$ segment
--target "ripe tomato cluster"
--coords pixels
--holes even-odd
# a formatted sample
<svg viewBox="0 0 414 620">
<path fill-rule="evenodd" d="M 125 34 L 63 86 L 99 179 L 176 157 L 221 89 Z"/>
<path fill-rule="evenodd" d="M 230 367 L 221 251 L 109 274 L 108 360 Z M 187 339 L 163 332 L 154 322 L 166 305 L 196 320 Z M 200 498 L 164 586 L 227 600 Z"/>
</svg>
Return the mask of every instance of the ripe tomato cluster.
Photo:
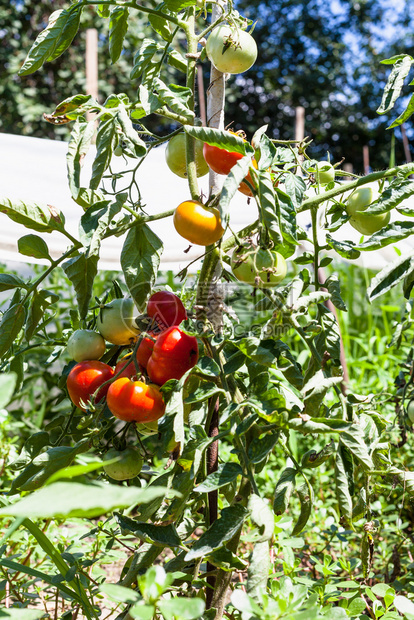
<svg viewBox="0 0 414 620">
<path fill-rule="evenodd" d="M 99 403 L 106 397 L 107 406 L 114 416 L 125 421 L 146 424 L 155 422 L 164 415 L 165 405 L 160 386 L 170 379 L 179 379 L 198 362 L 198 346 L 196 338 L 185 333 L 179 326 L 187 317 L 185 307 L 177 296 L 167 291 L 160 291 L 151 296 L 147 305 L 147 316 L 150 323 L 149 333 L 141 335 L 133 320 L 133 300 L 115 300 L 105 307 L 103 315 L 97 323 L 101 336 L 90 330 L 76 330 L 76 344 L 83 354 L 76 356 L 81 360 L 71 370 L 67 379 L 67 388 L 71 400 L 76 407 L 86 410 L 89 402 Z M 103 333 L 110 336 L 109 341 L 116 344 L 134 343 L 134 351 L 118 360 L 115 369 L 93 356 L 102 356 L 102 348 L 90 346 L 90 359 L 88 359 L 88 343 L 92 341 L 91 333 L 101 338 Z M 127 311 L 122 313 L 122 303 L 113 302 L 126 302 Z M 69 350 L 73 353 L 73 344 Z M 149 432 L 155 431 L 150 427 Z"/>
</svg>

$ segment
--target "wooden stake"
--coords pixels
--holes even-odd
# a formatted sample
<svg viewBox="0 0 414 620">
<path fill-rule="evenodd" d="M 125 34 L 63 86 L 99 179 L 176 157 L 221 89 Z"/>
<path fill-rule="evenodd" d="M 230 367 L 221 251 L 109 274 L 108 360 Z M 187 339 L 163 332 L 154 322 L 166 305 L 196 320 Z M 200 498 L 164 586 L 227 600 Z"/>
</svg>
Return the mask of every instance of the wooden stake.
<svg viewBox="0 0 414 620">
<path fill-rule="evenodd" d="M 295 129 L 295 135 L 294 139 L 298 141 L 303 141 L 305 134 L 305 108 L 302 106 L 296 106 Z M 302 171 L 299 165 L 296 170 L 296 175 L 302 176 Z M 300 154 L 299 159 L 300 163 L 302 163 L 304 158 Z"/>
<path fill-rule="evenodd" d="M 199 111 L 200 116 L 203 126 L 207 125 L 206 115 L 205 94 L 204 89 L 203 70 L 201 65 L 197 65 L 197 81 L 198 89 Z"/>
<path fill-rule="evenodd" d="M 364 145 L 363 148 L 363 163 L 364 173 L 365 175 L 369 174 L 370 170 L 369 159 L 369 149 L 368 145 Z"/>
<path fill-rule="evenodd" d="M 94 28 L 90 28 L 86 30 L 86 56 L 85 60 L 86 80 L 86 94 L 91 95 L 96 99 L 98 99 L 98 31 Z M 86 116 L 87 120 L 89 121 L 93 119 L 94 115 L 88 112 Z"/>
<path fill-rule="evenodd" d="M 405 129 L 404 124 L 401 124 L 401 129 L 404 151 L 406 163 L 411 163 L 412 159 L 408 140 Z"/>
</svg>

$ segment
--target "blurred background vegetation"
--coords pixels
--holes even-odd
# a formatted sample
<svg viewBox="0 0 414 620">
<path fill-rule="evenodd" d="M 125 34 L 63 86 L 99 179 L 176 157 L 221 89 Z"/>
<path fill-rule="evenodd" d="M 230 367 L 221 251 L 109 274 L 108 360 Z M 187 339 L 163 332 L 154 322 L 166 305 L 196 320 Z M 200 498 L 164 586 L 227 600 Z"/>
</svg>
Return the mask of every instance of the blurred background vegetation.
<svg viewBox="0 0 414 620">
<path fill-rule="evenodd" d="M 400 53 L 414 54 L 414 17 L 408 0 L 270 0 L 254 1 L 238 0 L 235 8 L 255 22 L 254 35 L 260 51 L 257 62 L 248 73 L 229 80 L 227 87 L 226 121 L 238 129 L 243 128 L 250 137 L 260 124 L 268 123 L 270 135 L 278 139 L 294 139 L 295 107 L 304 105 L 306 116 L 305 132 L 312 137 L 314 144 L 310 154 L 324 159 L 328 150 L 335 161 L 344 157 L 357 173 L 363 172 L 362 147 L 370 146 L 370 164 L 373 169 L 386 167 L 389 163 L 391 147 L 390 114 L 380 118 L 376 113 L 390 68 L 380 64 L 381 60 Z M 12 0 L 0 7 L 0 132 L 55 139 L 67 139 L 68 129 L 47 124 L 42 118 L 43 112 L 50 113 L 58 103 L 67 97 L 85 90 L 85 62 L 86 28 L 97 28 L 99 33 L 99 93 L 102 101 L 112 92 L 126 92 L 132 100 L 136 99 L 136 89 L 129 81 L 134 55 L 145 37 L 151 35 L 146 16 L 131 11 L 126 48 L 115 68 L 111 64 L 108 49 L 108 20 L 100 19 L 92 8 L 83 12 L 83 24 L 70 49 L 62 56 L 32 75 L 20 78 L 16 74 L 35 37 L 46 25 L 51 11 L 67 6 L 69 0 Z M 401 112 L 414 88 L 407 84 L 392 116 L 392 120 Z M 150 118 L 152 130 L 163 134 L 174 128 L 158 117 Z M 396 163 L 405 163 L 400 128 L 396 128 Z M 205 90 L 208 84 L 209 65 L 204 61 L 202 67 Z M 413 135 L 412 122 L 405 127 L 409 137 Z M 175 76 L 171 67 L 171 81 L 184 78 Z"/>
</svg>

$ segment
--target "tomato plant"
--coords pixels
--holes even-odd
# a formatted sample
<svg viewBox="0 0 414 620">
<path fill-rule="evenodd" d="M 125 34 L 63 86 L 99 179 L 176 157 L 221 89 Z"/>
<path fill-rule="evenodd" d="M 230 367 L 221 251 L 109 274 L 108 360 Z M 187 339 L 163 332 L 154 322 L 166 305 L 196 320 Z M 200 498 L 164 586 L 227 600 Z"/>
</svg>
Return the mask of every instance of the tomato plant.
<svg viewBox="0 0 414 620">
<path fill-rule="evenodd" d="M 185 320 L 187 319 L 187 314 L 184 306 L 179 297 L 168 291 L 159 291 L 153 294 L 152 294 L 147 304 L 147 312 L 148 316 L 154 319 L 159 327 L 163 330 L 174 325 L 178 326 Z"/>
<path fill-rule="evenodd" d="M 255 63 L 257 56 L 257 46 L 255 41 L 251 35 L 245 31 L 238 28 L 231 27 L 225 24 L 221 24 L 215 28 L 210 34 L 207 40 L 206 50 L 209 58 L 216 68 L 223 73 L 238 74 L 246 71 Z"/>
<path fill-rule="evenodd" d="M 407 414 L 409 419 L 412 424 L 414 424 L 414 399 L 410 400 L 407 406 Z"/>
<path fill-rule="evenodd" d="M 101 335 L 109 342 L 113 344 L 122 345 L 130 344 L 131 341 L 135 340 L 139 332 L 135 324 L 134 319 L 136 313 L 133 299 L 127 298 L 125 299 L 115 299 L 110 302 L 100 309 L 99 315 L 97 321 L 97 328 Z"/>
<path fill-rule="evenodd" d="M 360 233 L 366 235 L 372 235 L 380 230 L 389 223 L 391 217 L 390 212 L 379 214 L 364 214 L 364 211 L 375 201 L 379 198 L 379 191 L 374 187 L 370 186 L 368 187 L 361 187 L 354 191 L 349 197 L 346 202 L 346 208 L 347 212 L 350 217 L 349 223 Z"/>
<path fill-rule="evenodd" d="M 238 280 L 259 288 L 268 288 L 276 286 L 285 278 L 287 271 L 286 261 L 282 255 L 274 250 L 261 248 L 246 242 L 234 250 L 231 259 L 231 267 L 234 274 Z"/>
<path fill-rule="evenodd" d="M 89 400 L 101 385 L 113 377 L 115 371 L 110 366 L 102 362 L 95 360 L 84 361 L 77 364 L 72 368 L 67 378 L 67 389 L 71 400 L 73 404 L 81 409 L 85 410 L 85 406 Z M 100 389 L 96 395 L 95 402 L 100 402 L 105 396 L 108 390 L 109 384 Z"/>
<path fill-rule="evenodd" d="M 86 360 L 97 360 L 101 358 L 105 352 L 106 348 L 105 342 L 102 336 L 93 330 L 79 329 L 72 333 L 68 341 L 67 347 L 68 353 L 75 361 L 80 362 Z"/>
<path fill-rule="evenodd" d="M 147 371 L 151 381 L 161 386 L 170 379 L 179 379 L 198 362 L 198 344 L 196 338 L 185 333 L 178 327 L 172 327 L 159 335 L 155 344 L 153 352 L 147 363 Z"/>
<path fill-rule="evenodd" d="M 107 395 L 107 405 L 114 416 L 121 420 L 129 422 L 152 422 L 162 417 L 165 411 L 165 404 L 161 392 L 157 386 L 145 383 L 141 381 L 133 381 L 126 377 L 115 379 L 109 388 Z"/>
<path fill-rule="evenodd" d="M 204 142 L 203 151 L 205 160 L 211 169 L 218 174 L 224 175 L 228 175 L 233 166 L 243 157 L 244 154 L 224 149 Z M 253 193 L 249 186 L 243 181 L 238 188 L 240 192 L 248 196 L 252 196 Z M 254 185 L 253 180 L 249 172 L 245 179 L 252 185 Z M 252 161 L 252 166 L 257 169 L 257 163 L 254 158 Z M 230 131 L 227 133 L 234 135 L 238 135 Z"/>
<path fill-rule="evenodd" d="M 181 203 L 175 210 L 173 219 L 174 225 L 178 233 L 185 239 L 191 243 L 204 246 L 210 245 L 215 243 L 223 236 L 224 232 L 221 222 L 219 211 L 214 208 L 208 208 L 198 201 L 192 200 L 188 200 Z"/>
<path fill-rule="evenodd" d="M 186 144 L 186 138 L 185 134 L 181 133 L 169 139 L 165 153 L 166 161 L 168 166 L 173 173 L 183 178 L 187 177 Z M 209 169 L 203 154 L 203 143 L 197 140 L 195 142 L 195 160 L 197 175 L 197 177 L 203 177 L 208 173 Z"/>
<path fill-rule="evenodd" d="M 106 474 L 112 479 L 121 481 L 135 478 L 141 471 L 143 463 L 143 459 L 139 449 L 134 446 L 128 446 L 123 450 L 119 450 L 112 448 L 106 452 L 103 458 L 104 463 L 117 458 L 116 462 L 104 464 L 103 468 Z"/>
</svg>

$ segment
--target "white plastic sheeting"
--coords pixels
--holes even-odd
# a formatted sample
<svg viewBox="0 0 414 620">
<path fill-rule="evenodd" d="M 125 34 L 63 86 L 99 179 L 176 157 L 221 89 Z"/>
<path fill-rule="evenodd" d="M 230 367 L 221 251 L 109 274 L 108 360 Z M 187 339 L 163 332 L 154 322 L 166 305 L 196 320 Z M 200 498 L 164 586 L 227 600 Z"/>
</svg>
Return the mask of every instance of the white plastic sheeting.
<svg viewBox="0 0 414 620">
<path fill-rule="evenodd" d="M 83 212 L 82 208 L 73 201 L 69 191 L 66 173 L 66 161 L 67 143 L 0 133 L 0 199 L 5 198 L 52 205 L 65 214 L 67 231 L 78 237 L 77 224 Z M 190 197 L 187 181 L 176 176 L 170 171 L 165 162 L 164 146 L 152 150 L 150 154 L 140 168 L 136 178 L 148 214 L 154 214 L 171 209 Z M 189 244 L 175 232 L 171 217 L 151 223 L 151 227 L 162 239 L 164 246 L 160 269 L 177 272 L 191 261 L 203 254 L 203 248 L 194 245 L 188 253 L 184 253 Z M 17 239 L 30 231 L 0 213 L 0 262 L 40 262 L 18 254 Z M 236 232 L 256 219 L 257 212 L 253 199 L 249 204 L 246 197 L 239 192 L 232 201 L 230 217 L 231 228 Z M 120 255 L 124 238 L 111 237 L 102 243 L 101 260 L 99 264 L 102 269 L 120 269 Z M 358 263 L 379 270 L 397 256 L 394 246 L 390 245 L 378 251 L 362 253 Z M 47 242 L 51 256 L 55 259 L 66 250 L 67 241 L 61 234 L 54 232 L 50 234 L 40 234 Z M 361 235 L 350 226 L 346 226 L 333 235 L 337 238 L 358 241 Z M 92 146 L 84 162 L 83 185 L 87 186 L 95 150 Z M 410 239 L 396 244 L 403 253 L 413 250 Z M 206 195 L 208 187 L 208 175 L 200 180 L 200 185 Z M 309 224 L 309 214 L 304 212 L 299 220 L 303 227 Z M 117 171 L 126 165 L 123 158 L 114 158 Z M 320 231 L 322 242 L 324 231 Z"/>
</svg>

